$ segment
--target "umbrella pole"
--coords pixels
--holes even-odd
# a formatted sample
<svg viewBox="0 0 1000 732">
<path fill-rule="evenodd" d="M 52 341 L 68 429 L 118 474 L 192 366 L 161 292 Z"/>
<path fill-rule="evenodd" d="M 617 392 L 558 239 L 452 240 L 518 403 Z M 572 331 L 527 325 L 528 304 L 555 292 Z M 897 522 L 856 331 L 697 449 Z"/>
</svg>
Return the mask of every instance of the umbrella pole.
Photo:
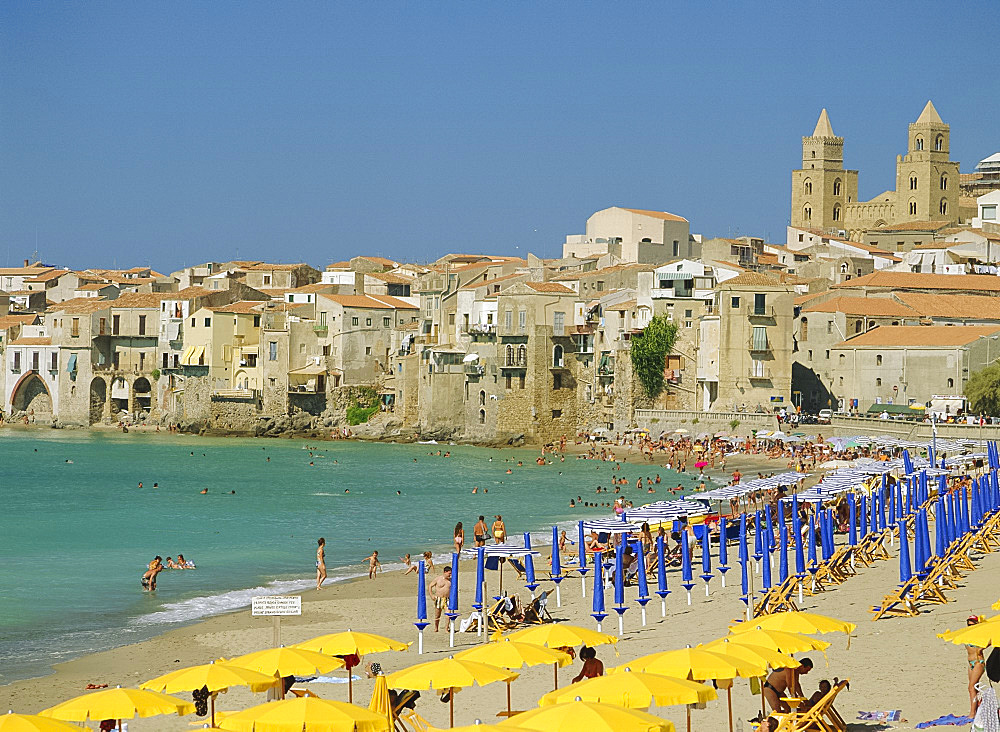
<svg viewBox="0 0 1000 732">
<path fill-rule="evenodd" d="M 506 686 L 507 712 L 507 718 L 510 719 L 511 717 L 511 688 L 510 681 L 506 681 Z"/>
<path fill-rule="evenodd" d="M 728 708 L 729 728 L 730 732 L 733 732 L 733 723 L 732 700 L 732 682 L 727 690 L 727 704 Z"/>
<path fill-rule="evenodd" d="M 449 717 L 450 727 L 454 728 L 454 697 L 455 689 L 451 689 L 449 696 Z"/>
<path fill-rule="evenodd" d="M 554 690 L 558 690 L 558 663 L 554 663 Z"/>
<path fill-rule="evenodd" d="M 687 732 L 691 732 L 691 706 L 689 703 L 686 707 L 686 728 Z"/>
<path fill-rule="evenodd" d="M 353 686 L 352 679 L 353 675 L 350 667 L 347 669 L 348 677 L 349 699 L 349 703 L 353 703 Z"/>
<path fill-rule="evenodd" d="M 213 693 L 210 700 L 211 706 L 211 725 L 214 729 L 215 725 L 215 716 L 214 718 L 215 710 L 215 699 L 218 693 Z"/>
</svg>

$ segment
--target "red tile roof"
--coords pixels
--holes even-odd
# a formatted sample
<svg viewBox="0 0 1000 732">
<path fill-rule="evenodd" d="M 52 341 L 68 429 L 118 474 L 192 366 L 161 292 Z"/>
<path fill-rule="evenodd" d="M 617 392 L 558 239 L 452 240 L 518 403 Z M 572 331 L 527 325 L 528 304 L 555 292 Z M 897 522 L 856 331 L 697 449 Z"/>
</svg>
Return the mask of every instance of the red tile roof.
<svg viewBox="0 0 1000 732">
<path fill-rule="evenodd" d="M 902 272 L 882 270 L 835 285 L 830 289 L 853 289 L 865 287 L 899 289 L 967 290 L 989 292 L 1000 292 L 1000 277 L 993 275 L 954 275 Z"/>
<path fill-rule="evenodd" d="M 680 216 L 666 212 L 627 208 L 623 207 L 625 210 L 636 214 L 650 217 L 668 221 L 683 222 L 687 222 L 688 220 Z"/>
<path fill-rule="evenodd" d="M 904 317 L 917 318 L 921 313 L 903 304 L 889 298 L 838 296 L 817 304 L 807 305 L 802 308 L 802 313 L 820 312 L 833 313 L 841 312 L 846 314 L 873 317 Z"/>
<path fill-rule="evenodd" d="M 835 348 L 911 346 L 944 347 L 969 345 L 981 336 L 990 336 L 1000 333 L 1000 325 L 968 326 L 879 326 L 838 344 Z"/>
</svg>

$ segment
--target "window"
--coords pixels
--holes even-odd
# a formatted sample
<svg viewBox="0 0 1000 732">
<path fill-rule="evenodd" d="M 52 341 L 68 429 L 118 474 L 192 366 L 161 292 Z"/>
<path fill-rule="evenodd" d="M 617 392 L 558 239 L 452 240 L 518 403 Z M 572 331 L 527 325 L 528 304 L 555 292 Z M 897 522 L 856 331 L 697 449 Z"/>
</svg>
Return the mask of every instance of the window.
<svg viewBox="0 0 1000 732">
<path fill-rule="evenodd" d="M 843 367 L 846 362 L 846 358 L 845 354 L 841 353 L 843 354 L 839 354 L 839 359 L 838 359 L 840 367 Z"/>
<path fill-rule="evenodd" d="M 997 217 L 997 205 L 982 205 L 981 208 L 981 218 L 984 220 L 995 221 Z"/>
<path fill-rule="evenodd" d="M 366 318 L 366 326 L 369 327 L 372 325 L 372 321 L 371 317 L 367 317 L 369 318 Z"/>
<path fill-rule="evenodd" d="M 876 366 L 881 366 L 883 361 L 882 356 L 881 354 L 877 354 L 876 357 Z"/>
<path fill-rule="evenodd" d="M 940 178 L 940 189 L 943 190 L 947 190 L 948 180 L 947 176 L 943 174 Z"/>
<path fill-rule="evenodd" d="M 679 255 L 679 241 L 675 239 L 672 243 L 672 255 L 675 257 Z"/>
<path fill-rule="evenodd" d="M 812 191 L 812 184 L 811 180 L 807 179 L 804 183 L 804 191 L 806 195 L 811 195 Z"/>
<path fill-rule="evenodd" d="M 211 321 L 210 317 L 206 317 L 205 319 L 204 317 L 204 327 L 210 327 L 211 323 Z M 115 332 L 117 332 L 117 328 L 115 328 Z M 116 318 L 119 316 L 115 316 Z"/>
<path fill-rule="evenodd" d="M 508 390 L 512 389 L 512 377 L 509 373 L 506 376 L 505 388 Z"/>
<path fill-rule="evenodd" d="M 740 306 L 740 297 L 731 297 L 731 309 L 738 310 Z"/>
<path fill-rule="evenodd" d="M 761 293 L 756 293 L 754 296 L 754 315 L 766 315 L 766 295 Z"/>
<path fill-rule="evenodd" d="M 948 379 L 947 380 L 947 385 L 950 389 L 954 387 L 954 379 L 950 378 Z"/>
<path fill-rule="evenodd" d="M 270 285 L 271 283 L 271 275 L 263 275 L 263 284 L 266 285 Z"/>
<path fill-rule="evenodd" d="M 551 413 L 552 414 L 552 418 L 555 419 L 561 418 L 562 414 L 562 410 L 558 409 L 554 409 Z"/>
<path fill-rule="evenodd" d="M 827 333 L 828 335 L 833 333 L 833 329 L 834 323 L 832 319 L 827 321 L 826 326 L 827 324 Z"/>
<path fill-rule="evenodd" d="M 825 356 L 826 360 L 829 360 L 830 358 L 830 350 L 826 350 L 825 352 Z"/>
<path fill-rule="evenodd" d="M 322 348 L 322 355 L 325 356 L 329 356 L 330 354 L 330 346 L 329 344 L 325 344 Z"/>
<path fill-rule="evenodd" d="M 368 345 L 365 349 L 365 354 L 366 356 L 370 356 L 372 352 L 372 348 L 369 346 Z"/>
<path fill-rule="evenodd" d="M 454 326 L 455 324 L 455 313 L 449 313 L 448 320 L 448 322 L 450 326 Z"/>
<path fill-rule="evenodd" d="M 903 241 L 897 241 L 896 244 L 896 251 L 899 252 L 904 251 L 905 246 L 905 242 Z"/>
<path fill-rule="evenodd" d="M 255 328 L 259 328 L 261 323 L 261 316 L 259 315 L 254 315 L 253 318 L 253 327 Z"/>
<path fill-rule="evenodd" d="M 277 349 L 278 344 L 274 341 L 269 341 L 269 361 L 277 361 Z"/>
<path fill-rule="evenodd" d="M 482 406 L 486 404 L 486 393 L 483 389 L 479 393 L 479 404 Z"/>
<path fill-rule="evenodd" d="M 562 388 L 562 375 L 556 372 L 553 376 L 553 390 L 557 390 Z"/>
<path fill-rule="evenodd" d="M 597 291 L 599 291 L 599 292 L 604 290 L 604 282 L 599 280 L 596 284 Z"/>
<path fill-rule="evenodd" d="M 142 336 L 146 334 L 146 315 L 139 315 L 138 331 L 138 335 Z"/>
<path fill-rule="evenodd" d="M 800 341 L 804 342 L 808 341 L 808 321 L 806 317 L 802 317 L 800 323 Z"/>
<path fill-rule="evenodd" d="M 71 337 L 79 337 L 79 330 L 80 318 L 74 317 L 71 322 Z"/>
<path fill-rule="evenodd" d="M 811 361 L 813 357 L 813 352 L 812 350 L 808 350 L 807 353 L 808 354 L 807 357 L 809 361 Z"/>
<path fill-rule="evenodd" d="M 559 368 L 563 367 L 564 363 L 564 350 L 562 346 L 558 344 L 553 347 L 553 366 Z"/>
<path fill-rule="evenodd" d="M 527 312 L 524 308 L 518 311 L 518 331 L 521 333 L 526 333 L 526 328 Z"/>
<path fill-rule="evenodd" d="M 35 351 L 32 354 L 32 370 L 39 371 L 39 352 Z"/>
<path fill-rule="evenodd" d="M 359 324 L 359 318 L 355 316 L 356 317 L 352 317 L 352 326 L 358 326 Z"/>
<path fill-rule="evenodd" d="M 909 184 L 910 190 L 917 190 L 917 178 L 915 175 L 911 175 L 909 179 Z"/>
<path fill-rule="evenodd" d="M 523 390 L 525 387 L 526 378 L 524 374 L 519 375 L 519 389 Z"/>
<path fill-rule="evenodd" d="M 935 139 L 935 151 L 943 151 L 944 147 L 944 139 L 942 135 L 938 135 Z"/>
<path fill-rule="evenodd" d="M 881 378 L 876 378 L 875 385 L 878 387 L 882 386 L 882 382 Z"/>
<path fill-rule="evenodd" d="M 553 325 L 554 335 L 563 335 L 565 330 L 565 312 L 553 312 Z"/>
<path fill-rule="evenodd" d="M 922 137 L 916 137 L 914 144 L 914 149 L 918 151 L 922 151 L 924 149 L 923 145 L 923 141 Z"/>
<path fill-rule="evenodd" d="M 480 409 L 482 410 L 479 410 L 479 423 L 481 424 L 485 424 L 486 418 L 486 413 L 484 409 Z"/>
<path fill-rule="evenodd" d="M 58 371 L 58 356 L 57 352 L 51 352 L 50 357 L 50 370 L 54 371 Z"/>
<path fill-rule="evenodd" d="M 833 220 L 838 222 L 841 218 L 841 208 L 839 205 L 835 205 L 833 209 Z"/>
<path fill-rule="evenodd" d="M 513 327 L 512 310 L 509 309 L 505 311 L 504 320 L 505 330 L 510 331 Z"/>
<path fill-rule="evenodd" d="M 943 215 L 947 215 L 948 211 L 948 203 L 946 199 L 942 198 L 939 205 L 939 213 Z"/>
<path fill-rule="evenodd" d="M 112 317 L 113 321 L 112 330 L 113 335 L 118 335 L 120 331 L 120 315 L 116 314 Z"/>
<path fill-rule="evenodd" d="M 20 351 L 14 351 L 13 355 L 12 372 L 15 373 L 20 373 L 21 369 L 21 355 Z"/>
<path fill-rule="evenodd" d="M 389 317 L 383 317 L 383 327 L 387 328 L 390 327 L 391 322 L 391 318 Z"/>
<path fill-rule="evenodd" d="M 811 221 L 811 206 L 806 205 L 803 210 L 803 219 L 806 221 Z"/>
<path fill-rule="evenodd" d="M 910 203 L 909 201 L 909 214 L 912 215 L 917 215 L 917 204 L 915 201 L 911 201 Z"/>
<path fill-rule="evenodd" d="M 753 327 L 752 335 L 751 350 L 759 352 L 768 350 L 767 328 L 758 326 Z"/>
<path fill-rule="evenodd" d="M 837 178 L 834 182 L 833 187 L 833 196 L 841 196 L 841 187 L 842 189 L 841 179 Z"/>
<path fill-rule="evenodd" d="M 104 335 L 105 319 L 103 318 L 100 319 L 101 330 L 101 334 Z M 191 320 L 191 328 L 196 327 L 196 319 L 192 317 Z"/>
</svg>

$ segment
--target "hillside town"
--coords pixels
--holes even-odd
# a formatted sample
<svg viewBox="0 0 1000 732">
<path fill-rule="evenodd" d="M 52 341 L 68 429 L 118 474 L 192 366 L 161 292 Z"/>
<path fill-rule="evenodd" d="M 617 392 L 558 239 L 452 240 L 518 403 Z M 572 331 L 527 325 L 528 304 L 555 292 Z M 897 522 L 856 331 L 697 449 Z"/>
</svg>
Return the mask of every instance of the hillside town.
<svg viewBox="0 0 1000 732">
<path fill-rule="evenodd" d="M 968 174 L 949 156 L 949 128 L 930 101 L 907 129 L 906 153 L 896 157 L 896 187 L 868 201 L 858 201 L 859 171 L 843 169 L 845 138 L 837 137 L 825 108 L 811 134 L 802 138 L 802 167 L 791 172 L 790 215 L 783 242 L 748 235 L 729 239 L 696 232 L 682 213 L 610 205 L 581 222 L 584 233 L 567 235 L 559 258 L 452 253 L 417 264 L 364 253 L 334 263 L 206 262 L 166 274 L 149 267 L 77 270 L 25 258 L 22 266 L 0 268 L 0 407 L 7 422 L 74 427 L 147 425 L 167 429 L 265 435 L 313 431 L 387 438 L 545 443 L 582 432 L 623 432 L 635 425 L 637 408 L 701 412 L 897 414 L 939 399 L 947 413 L 962 411 L 962 391 L 970 376 L 1000 358 L 1000 152 L 985 158 Z M 664 364 L 665 392 L 650 400 L 632 373 L 629 342 L 659 315 L 679 326 L 678 338 Z"/>
</svg>

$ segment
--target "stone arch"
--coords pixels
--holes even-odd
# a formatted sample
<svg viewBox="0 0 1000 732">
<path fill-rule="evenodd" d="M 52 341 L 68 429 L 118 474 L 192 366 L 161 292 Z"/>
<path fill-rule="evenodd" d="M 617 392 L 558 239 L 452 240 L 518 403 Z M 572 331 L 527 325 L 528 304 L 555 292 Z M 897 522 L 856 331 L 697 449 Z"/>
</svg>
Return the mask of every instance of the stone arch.
<svg viewBox="0 0 1000 732">
<path fill-rule="evenodd" d="M 89 411 L 89 420 L 91 425 L 101 421 L 103 417 L 105 407 L 107 403 L 107 384 L 103 378 L 99 377 L 95 377 L 90 384 Z"/>
<path fill-rule="evenodd" d="M 812 194 L 812 182 L 810 178 L 806 178 L 803 184 L 803 190 L 806 196 Z"/>
<path fill-rule="evenodd" d="M 151 411 L 152 403 L 152 390 L 150 382 L 144 377 L 139 377 L 134 381 L 132 386 L 133 402 L 133 409 L 137 412 L 142 411 L 148 413 Z"/>
<path fill-rule="evenodd" d="M 485 406 L 486 402 L 486 394 L 485 390 L 480 390 L 479 395 L 479 405 L 481 406 Z"/>
<path fill-rule="evenodd" d="M 112 379 L 110 395 L 111 414 L 114 415 L 129 409 L 129 402 L 130 390 L 128 382 L 120 376 Z"/>
<path fill-rule="evenodd" d="M 11 406 L 13 412 L 33 412 L 36 418 L 43 417 L 51 417 L 53 409 L 51 394 L 41 377 L 33 371 L 24 375 L 12 391 Z"/>
<path fill-rule="evenodd" d="M 833 196 L 840 196 L 842 191 L 842 181 L 838 176 L 833 183 Z"/>
<path fill-rule="evenodd" d="M 253 386 L 249 375 L 245 369 L 239 369 L 234 376 L 234 387 L 237 389 L 251 389 Z"/>
</svg>

